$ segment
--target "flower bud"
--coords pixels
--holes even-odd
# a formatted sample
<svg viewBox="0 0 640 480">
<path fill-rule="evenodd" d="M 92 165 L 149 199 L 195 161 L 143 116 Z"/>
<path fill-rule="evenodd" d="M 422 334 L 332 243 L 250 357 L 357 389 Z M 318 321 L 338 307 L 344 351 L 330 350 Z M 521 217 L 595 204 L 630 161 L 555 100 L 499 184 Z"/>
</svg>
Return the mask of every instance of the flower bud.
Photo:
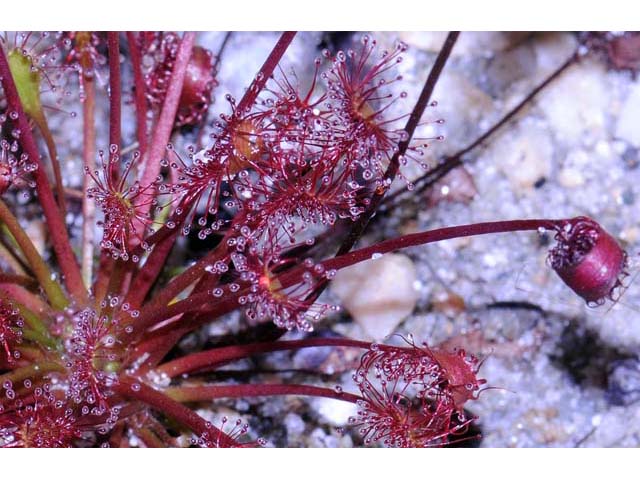
<svg viewBox="0 0 640 480">
<path fill-rule="evenodd" d="M 569 287 L 589 304 L 598 305 L 604 303 L 607 298 L 614 299 L 613 295 L 616 288 L 622 285 L 621 279 L 628 274 L 625 269 L 627 256 L 625 252 L 611 235 L 606 232 L 599 224 L 587 217 L 577 217 L 570 220 L 557 230 L 555 237 L 557 244 L 550 250 L 548 258 L 549 264 Z"/>
<path fill-rule="evenodd" d="M 188 64 L 185 76 L 178 109 L 177 122 L 178 126 L 190 125 L 194 125 L 200 122 L 211 101 L 211 94 L 212 90 L 217 84 L 215 77 L 215 71 L 213 59 L 211 52 L 201 47 L 197 46 L 193 48 L 191 59 Z"/>
</svg>

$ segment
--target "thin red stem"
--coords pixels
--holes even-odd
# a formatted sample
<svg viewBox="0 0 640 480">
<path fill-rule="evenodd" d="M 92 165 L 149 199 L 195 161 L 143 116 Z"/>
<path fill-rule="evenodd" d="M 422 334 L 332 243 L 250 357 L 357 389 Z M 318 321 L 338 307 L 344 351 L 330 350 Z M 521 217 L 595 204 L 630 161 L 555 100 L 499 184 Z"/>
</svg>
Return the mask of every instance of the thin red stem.
<svg viewBox="0 0 640 480">
<path fill-rule="evenodd" d="M 82 278 L 80 268 L 72 249 L 67 230 L 56 202 L 46 174 L 46 170 L 42 164 L 37 146 L 30 127 L 28 119 L 23 109 L 4 51 L 0 51 L 0 78 L 9 109 L 17 113 L 17 124 L 21 132 L 20 141 L 25 151 L 31 160 L 38 163 L 38 167 L 34 173 L 39 202 L 42 207 L 52 240 L 54 250 L 61 268 L 63 280 L 67 289 L 73 298 L 81 303 L 86 300 L 87 294 Z"/>
<path fill-rule="evenodd" d="M 174 235 L 167 237 L 154 246 L 153 250 L 139 271 L 133 278 L 131 282 L 131 287 L 124 301 L 128 303 L 135 309 L 138 309 L 143 302 L 155 282 L 165 266 L 166 259 L 173 247 L 177 238 L 178 233 L 174 231 Z"/>
<path fill-rule="evenodd" d="M 213 434 L 216 438 L 220 438 L 225 442 L 226 446 L 233 446 L 237 443 L 226 434 L 215 427 L 193 411 L 165 394 L 148 386 L 145 383 L 129 377 L 124 377 L 114 386 L 114 390 L 121 395 L 145 403 L 192 430 L 195 434 L 200 436 Z"/>
<path fill-rule="evenodd" d="M 147 122 L 147 113 L 148 111 L 146 97 L 146 86 L 142 70 L 142 60 L 140 50 L 134 32 L 126 32 L 134 79 L 135 95 L 134 97 L 136 109 L 137 135 L 140 153 L 143 157 L 147 150 L 148 139 Z"/>
<path fill-rule="evenodd" d="M 188 63 L 190 59 L 195 39 L 195 32 L 186 32 L 183 36 L 177 53 L 171 77 L 160 115 L 154 129 L 153 137 L 142 163 L 144 169 L 140 178 L 142 186 L 152 185 L 161 170 L 161 161 L 165 154 L 165 150 L 170 138 L 171 132 L 174 126 L 176 114 L 178 107 Z M 150 203 L 146 202 L 137 206 L 140 213 L 145 216 L 151 207 Z"/>
<path fill-rule="evenodd" d="M 413 246 L 431 243 L 454 238 L 488 234 L 547 229 L 553 230 L 565 224 L 566 220 L 531 219 L 533 220 L 516 220 L 481 223 L 442 228 L 408 235 L 388 240 L 320 262 L 326 270 L 341 269 L 366 260 L 373 258 L 378 254 L 382 254 Z M 234 310 L 238 305 L 238 298 L 248 293 L 249 289 L 245 288 L 235 293 L 229 292 L 217 300 L 208 292 L 196 293 L 183 300 L 162 308 L 161 307 L 145 309 L 133 324 L 138 331 L 146 329 L 159 322 L 187 312 L 204 312 L 204 307 L 211 316 L 216 317 Z M 282 288 L 287 288 L 301 281 L 302 276 L 306 270 L 304 267 L 298 267 L 276 277 Z"/>
<path fill-rule="evenodd" d="M 187 373 L 199 370 L 203 368 L 214 368 L 236 360 L 259 354 L 285 350 L 294 350 L 313 347 L 347 347 L 369 349 L 372 343 L 344 338 L 312 338 L 303 340 L 268 342 L 240 345 L 236 345 L 208 350 L 184 356 L 161 365 L 156 369 L 157 373 L 166 375 L 172 378 Z"/>
<path fill-rule="evenodd" d="M 32 116 L 32 119 L 40 131 L 44 139 L 51 162 L 54 175 L 56 190 L 56 194 L 58 198 L 58 205 L 63 222 L 66 215 L 66 202 L 65 191 L 62 179 L 62 175 L 56 147 L 53 137 L 48 125 L 44 112 L 40 110 Z"/>
<path fill-rule="evenodd" d="M 480 235 L 521 231 L 528 231 L 542 229 L 548 229 L 552 230 L 563 224 L 563 220 L 533 219 L 529 220 L 515 220 L 480 223 L 442 228 L 408 235 L 388 240 L 333 258 L 323 261 L 322 265 L 327 269 L 341 269 L 360 262 L 374 258 L 378 254 L 384 254 L 408 247 L 437 242 L 449 239 Z M 284 286 L 288 284 L 283 277 L 281 281 Z"/>
<path fill-rule="evenodd" d="M 423 191 L 446 174 L 463 163 L 464 156 L 481 145 L 511 120 L 543 90 L 573 64 L 578 60 L 579 56 L 576 51 L 560 66 L 530 92 L 514 107 L 506 114 L 469 145 L 454 154 L 444 158 L 437 166 L 424 174 L 414 182 L 415 187 L 411 194 L 415 195 Z M 383 203 L 387 205 L 405 192 L 404 190 L 400 190 L 390 195 L 385 198 Z"/>
<path fill-rule="evenodd" d="M 131 359 L 145 358 L 144 364 L 140 371 L 141 375 L 145 373 L 161 362 L 166 355 L 177 342 L 191 330 L 183 325 L 179 325 L 167 331 L 152 334 L 139 343 L 135 345 Z"/>
</svg>

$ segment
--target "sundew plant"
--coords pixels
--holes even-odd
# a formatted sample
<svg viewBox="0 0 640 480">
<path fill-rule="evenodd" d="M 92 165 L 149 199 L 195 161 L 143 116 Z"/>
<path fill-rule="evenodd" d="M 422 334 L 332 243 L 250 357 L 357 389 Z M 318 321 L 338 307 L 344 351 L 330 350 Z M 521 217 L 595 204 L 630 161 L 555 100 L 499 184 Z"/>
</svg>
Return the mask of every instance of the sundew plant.
<svg viewBox="0 0 640 480">
<path fill-rule="evenodd" d="M 192 32 L 4 32 L 0 42 L 0 447 L 255 447 L 276 444 L 268 429 L 225 414 L 230 401 L 245 400 L 256 406 L 277 397 L 323 398 L 353 405 L 353 415 L 337 435 L 351 435 L 356 445 L 403 447 L 453 446 L 480 439 L 473 402 L 509 385 L 496 385 L 482 374 L 483 359 L 455 337 L 444 343 L 396 335 L 380 341 L 321 332 L 348 314 L 325 290 L 342 270 L 405 248 L 464 237 L 526 231 L 549 238 L 547 270 L 556 272 L 572 294 L 593 306 L 618 301 L 628 273 L 628 256 L 614 237 L 592 217 L 496 219 L 481 223 L 450 225 L 362 243 L 361 237 L 400 213 L 407 198 L 427 210 L 424 193 L 465 161 L 468 153 L 492 140 L 539 92 L 586 56 L 605 55 L 628 69 L 630 60 L 615 49 L 621 37 L 591 34 L 580 39 L 578 48 L 541 83 L 456 155 L 440 156 L 437 148 L 446 141 L 433 93 L 460 35 L 449 32 L 427 69 L 409 84 L 398 69 L 413 47 L 409 42 L 376 39 L 372 34 L 306 35 L 284 31 L 265 51 L 260 68 L 244 79 L 234 96 L 222 90 L 219 77 L 233 33 L 218 36 L 214 45 Z M 303 376 L 276 369 L 266 374 L 255 369 L 254 359 L 309 350 L 354 353 L 350 382 L 327 384 L 325 371 L 306 371 Z M 296 60 L 307 67 L 299 73 L 283 61 L 291 46 L 315 38 L 322 40 L 303 48 L 310 56 Z M 45 225 L 40 236 L 33 234 L 34 217 Z"/>
</svg>

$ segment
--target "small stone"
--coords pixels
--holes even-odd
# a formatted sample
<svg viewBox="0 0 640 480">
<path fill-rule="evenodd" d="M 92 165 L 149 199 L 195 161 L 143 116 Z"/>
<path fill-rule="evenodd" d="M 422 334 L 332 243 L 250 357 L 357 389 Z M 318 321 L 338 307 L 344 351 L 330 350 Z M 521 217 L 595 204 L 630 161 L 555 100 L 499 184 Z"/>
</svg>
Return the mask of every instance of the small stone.
<svg viewBox="0 0 640 480">
<path fill-rule="evenodd" d="M 536 34 L 533 44 L 536 54 L 538 69 L 541 75 L 549 74 L 570 57 L 576 49 L 577 43 L 575 36 L 573 34 L 564 32 L 544 32 Z"/>
<path fill-rule="evenodd" d="M 487 87 L 492 96 L 496 97 L 503 96 L 505 91 L 512 87 L 514 84 L 524 78 L 528 78 L 535 74 L 537 65 L 534 50 L 530 44 L 526 43 L 495 56 L 489 63 L 486 74 L 487 80 Z"/>
<path fill-rule="evenodd" d="M 618 117 L 615 132 L 616 136 L 627 141 L 636 148 L 640 148 L 640 128 L 637 127 L 640 125 L 640 83 L 635 82 L 626 100 Z"/>
<path fill-rule="evenodd" d="M 315 448 L 336 448 L 340 446 L 339 439 L 328 434 L 324 432 L 322 428 L 319 427 L 314 429 L 311 433 L 308 438 L 308 447 Z"/>
<path fill-rule="evenodd" d="M 494 102 L 490 96 L 469 79 L 459 73 L 445 69 L 437 84 L 432 96 L 435 100 L 446 99 L 437 105 L 437 116 L 446 119 L 445 123 L 437 127 L 437 135 L 444 135 L 446 141 L 439 147 L 439 151 L 448 152 L 466 146 L 467 138 L 474 138 L 481 130 L 480 124 L 494 108 Z M 429 136 L 428 131 L 426 135 L 418 129 L 417 136 Z M 453 96 L 450 92 L 457 92 Z"/>
<path fill-rule="evenodd" d="M 538 107 L 546 117 L 557 140 L 567 145 L 574 145 L 585 139 L 595 142 L 605 135 L 606 113 L 613 91 L 605 81 L 604 68 L 600 63 L 584 61 L 571 67 L 567 70 L 546 89 L 541 93 L 537 102 Z"/>
<path fill-rule="evenodd" d="M 294 368 L 304 370 L 304 369 L 311 370 L 317 369 L 327 358 L 331 352 L 330 349 L 318 347 L 303 348 L 294 354 L 293 363 Z"/>
<path fill-rule="evenodd" d="M 640 228 L 632 226 L 626 228 L 621 231 L 619 235 L 620 239 L 628 244 L 633 244 L 637 242 L 640 237 Z"/>
<path fill-rule="evenodd" d="M 317 411 L 324 421 L 332 426 L 339 427 L 348 425 L 349 417 L 356 416 L 358 407 L 354 403 L 338 401 L 328 398 L 315 398 L 313 402 L 314 409 Z"/>
<path fill-rule="evenodd" d="M 519 42 L 528 35 L 528 32 L 481 32 L 463 33 L 459 37 L 451 55 L 455 57 L 482 56 L 504 50 Z M 415 48 L 431 52 L 439 52 L 447 36 L 447 32 L 399 32 L 400 39 Z"/>
<path fill-rule="evenodd" d="M 630 358 L 617 362 L 614 366 L 608 377 L 607 396 L 608 401 L 613 405 L 624 406 L 633 404 L 640 401 L 640 362 L 635 358 Z"/>
<path fill-rule="evenodd" d="M 435 311 L 442 313 L 448 317 L 453 318 L 457 317 L 461 313 L 465 311 L 466 307 L 464 299 L 460 296 L 452 291 L 441 288 L 434 291 L 431 299 L 431 303 Z"/>
<path fill-rule="evenodd" d="M 554 149 L 548 131 L 538 126 L 533 121 L 521 126 L 511 135 L 501 137 L 488 152 L 498 164 L 498 167 L 508 179 L 513 189 L 517 194 L 522 195 L 533 189 L 540 180 L 548 178 L 551 174 L 551 160 Z"/>
<path fill-rule="evenodd" d="M 640 163 L 640 156 L 637 148 L 631 147 L 625 149 L 621 155 L 623 161 L 625 166 L 629 170 L 633 170 L 637 168 Z"/>
<path fill-rule="evenodd" d="M 25 230 L 27 234 L 31 240 L 34 246 L 40 255 L 44 254 L 45 250 L 47 235 L 48 230 L 45 227 L 45 225 L 42 221 L 34 219 L 26 225 Z"/>
<path fill-rule="evenodd" d="M 449 202 L 469 204 L 478 193 L 474 180 L 468 170 L 463 167 L 459 167 L 452 170 L 437 182 L 434 185 L 428 192 L 427 197 L 427 203 L 429 207 L 434 206 L 441 202 L 445 201 Z"/>
<path fill-rule="evenodd" d="M 398 325 L 412 312 L 418 299 L 419 293 L 414 287 L 414 283 L 417 279 L 416 269 L 411 259 L 404 254 L 386 254 L 379 258 L 360 263 L 339 271 L 331 285 L 331 291 L 341 300 L 344 307 L 354 319 L 372 339 L 377 341 L 382 340 L 393 332 Z"/>
<path fill-rule="evenodd" d="M 581 186 L 585 183 L 584 177 L 581 172 L 581 171 L 575 168 L 569 167 L 561 170 L 558 176 L 559 183 L 564 187 L 569 188 L 575 188 Z"/>
<path fill-rule="evenodd" d="M 284 424 L 286 429 L 289 436 L 298 436 L 305 432 L 305 423 L 302 418 L 298 415 L 294 413 L 288 413 L 284 418 Z"/>
</svg>

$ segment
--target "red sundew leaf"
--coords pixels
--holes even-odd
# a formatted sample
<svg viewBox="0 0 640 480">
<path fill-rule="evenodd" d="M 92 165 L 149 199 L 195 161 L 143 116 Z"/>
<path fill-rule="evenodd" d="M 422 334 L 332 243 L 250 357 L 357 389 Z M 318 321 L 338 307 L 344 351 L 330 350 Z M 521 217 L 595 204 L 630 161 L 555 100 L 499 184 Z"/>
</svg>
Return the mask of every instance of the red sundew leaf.
<svg viewBox="0 0 640 480">
<path fill-rule="evenodd" d="M 381 441 L 387 446 L 402 447 L 425 447 L 446 445 L 457 435 L 465 432 L 472 419 L 465 416 L 463 409 L 464 402 L 477 398 L 472 394 L 483 381 L 475 378 L 477 362 L 462 351 L 453 353 L 432 350 L 425 345 L 418 347 L 412 344 L 409 348 L 374 345 L 363 356 L 354 378 L 360 389 L 363 400 L 359 402 L 359 413 L 349 421 L 353 425 L 358 427 L 366 443 Z"/>
</svg>

